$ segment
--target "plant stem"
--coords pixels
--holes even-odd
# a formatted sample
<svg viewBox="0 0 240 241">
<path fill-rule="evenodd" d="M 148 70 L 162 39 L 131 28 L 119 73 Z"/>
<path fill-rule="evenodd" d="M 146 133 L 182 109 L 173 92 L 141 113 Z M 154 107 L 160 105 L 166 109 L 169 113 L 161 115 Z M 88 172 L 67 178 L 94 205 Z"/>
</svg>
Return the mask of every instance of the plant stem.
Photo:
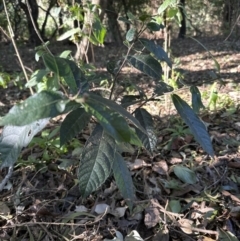
<svg viewBox="0 0 240 241">
<path fill-rule="evenodd" d="M 119 76 L 119 74 L 123 67 L 126 62 L 127 58 L 127 57 L 129 54 L 134 44 L 134 42 L 133 42 L 130 47 L 129 47 L 126 55 L 122 63 L 115 76 L 113 80 L 113 84 L 111 89 L 111 93 L 110 94 L 109 99 L 112 99 L 113 91 L 114 91 L 118 76 Z"/>
</svg>

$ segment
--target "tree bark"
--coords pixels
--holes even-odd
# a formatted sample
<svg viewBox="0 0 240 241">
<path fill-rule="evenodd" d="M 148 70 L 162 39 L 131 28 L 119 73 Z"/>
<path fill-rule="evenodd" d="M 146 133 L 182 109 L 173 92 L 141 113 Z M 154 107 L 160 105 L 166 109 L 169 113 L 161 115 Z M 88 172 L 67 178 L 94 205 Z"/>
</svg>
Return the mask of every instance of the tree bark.
<svg viewBox="0 0 240 241">
<path fill-rule="evenodd" d="M 24 12 L 26 16 L 27 20 L 29 35 L 29 42 L 35 45 L 39 45 L 41 42 L 41 41 L 38 36 L 36 32 L 30 16 L 30 14 L 27 5 L 20 0 L 19 0 L 19 4 L 22 9 Z M 31 13 L 35 26 L 39 33 L 40 33 L 39 28 L 38 22 L 37 22 L 39 14 L 38 5 L 36 0 L 28 0 L 31 11 Z"/>
<path fill-rule="evenodd" d="M 181 0 L 180 2 L 181 6 L 179 8 L 180 11 L 182 16 L 181 25 L 179 31 L 178 39 L 179 38 L 184 38 L 186 34 L 186 17 L 184 12 L 185 4 L 185 0 Z"/>
<path fill-rule="evenodd" d="M 115 10 L 113 6 L 113 0 L 108 0 L 107 9 L 106 13 L 108 18 L 108 24 L 111 36 L 111 38 L 117 45 L 121 45 L 122 43 L 122 38 L 117 19 L 118 19 L 118 13 L 115 12 Z"/>
</svg>

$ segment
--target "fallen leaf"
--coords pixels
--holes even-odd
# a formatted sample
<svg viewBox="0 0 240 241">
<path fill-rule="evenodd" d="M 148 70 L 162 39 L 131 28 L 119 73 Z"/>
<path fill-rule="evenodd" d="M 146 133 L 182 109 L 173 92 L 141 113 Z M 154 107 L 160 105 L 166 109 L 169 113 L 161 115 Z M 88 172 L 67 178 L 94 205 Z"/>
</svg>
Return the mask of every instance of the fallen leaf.
<svg viewBox="0 0 240 241">
<path fill-rule="evenodd" d="M 125 241 L 144 241 L 136 230 L 133 230 L 130 234 L 125 237 Z"/>
<path fill-rule="evenodd" d="M 208 237 L 204 236 L 202 241 L 217 241 L 213 239 Z"/>
<path fill-rule="evenodd" d="M 192 221 L 188 219 L 181 219 L 179 220 L 178 221 L 179 225 L 182 231 L 188 234 L 191 234 L 192 232 L 192 227 L 193 221 Z"/>
<path fill-rule="evenodd" d="M 85 206 L 81 205 L 77 206 L 76 206 L 74 211 L 77 212 L 87 212 L 88 210 Z"/>
<path fill-rule="evenodd" d="M 108 212 L 110 208 L 110 206 L 106 204 L 97 204 L 94 210 L 97 214 L 99 214 L 108 213 Z"/>
<path fill-rule="evenodd" d="M 113 211 L 109 212 L 116 217 L 120 218 L 124 216 L 126 211 L 127 207 L 119 207 L 117 208 Z"/>
<path fill-rule="evenodd" d="M 152 170 L 157 173 L 161 175 L 167 175 L 168 171 L 168 166 L 166 162 L 167 161 L 161 160 L 163 161 L 155 162 L 153 165 Z"/>
<path fill-rule="evenodd" d="M 150 167 L 151 165 L 152 164 L 147 164 L 144 160 L 140 159 L 134 159 L 136 160 L 132 163 L 133 162 L 128 162 L 129 169 L 132 171 L 143 167 Z"/>
<path fill-rule="evenodd" d="M 144 222 L 147 228 L 151 228 L 157 225 L 160 221 L 161 220 L 159 208 L 159 204 L 157 200 L 155 199 L 151 199 L 150 202 L 149 206 L 145 209 L 145 213 Z"/>
</svg>

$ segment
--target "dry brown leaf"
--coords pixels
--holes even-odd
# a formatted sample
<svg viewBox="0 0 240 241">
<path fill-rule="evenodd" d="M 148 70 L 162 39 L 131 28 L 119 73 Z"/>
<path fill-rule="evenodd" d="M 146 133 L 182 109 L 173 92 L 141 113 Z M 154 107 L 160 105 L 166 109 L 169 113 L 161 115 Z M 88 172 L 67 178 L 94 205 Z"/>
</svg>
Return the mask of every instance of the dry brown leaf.
<svg viewBox="0 0 240 241">
<path fill-rule="evenodd" d="M 239 204 L 240 204 L 240 199 L 234 195 L 229 192 L 225 190 L 223 190 L 222 193 L 224 196 L 228 196 L 235 202 Z"/>
<path fill-rule="evenodd" d="M 129 168 L 131 171 L 144 167 L 150 167 L 151 165 L 152 164 L 147 164 L 144 160 L 140 159 L 135 159 L 135 161 L 133 163 L 129 162 L 127 163 L 129 167 Z"/>
<path fill-rule="evenodd" d="M 145 209 L 145 213 L 144 222 L 147 228 L 151 228 L 157 225 L 160 221 L 161 220 L 159 208 L 159 204 L 157 200 L 155 199 L 151 199 L 150 202 L 149 206 Z"/>
<path fill-rule="evenodd" d="M 188 219 L 182 219 L 178 220 L 179 227 L 180 227 L 182 231 L 188 234 L 191 234 L 192 233 L 192 229 L 193 221 L 192 221 Z"/>
<path fill-rule="evenodd" d="M 217 241 L 213 239 L 208 237 L 204 236 L 202 241 Z"/>
<path fill-rule="evenodd" d="M 161 160 L 163 161 L 155 162 L 153 165 L 152 170 L 157 173 L 161 175 L 167 175 L 168 171 L 168 166 L 166 162 L 167 161 Z"/>
</svg>

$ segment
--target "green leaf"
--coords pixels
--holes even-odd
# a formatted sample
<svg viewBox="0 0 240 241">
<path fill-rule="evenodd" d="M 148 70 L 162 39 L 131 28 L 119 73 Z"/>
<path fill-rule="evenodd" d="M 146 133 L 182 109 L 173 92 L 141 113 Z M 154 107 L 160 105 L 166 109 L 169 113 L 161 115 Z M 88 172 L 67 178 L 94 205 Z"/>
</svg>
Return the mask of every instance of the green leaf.
<svg viewBox="0 0 240 241">
<path fill-rule="evenodd" d="M 167 11 L 167 18 L 171 18 L 170 19 L 176 16 L 179 11 L 179 9 L 177 7 L 173 8 L 175 7 L 171 8 Z"/>
<path fill-rule="evenodd" d="M 136 33 L 136 28 L 132 27 L 128 30 L 128 31 L 126 35 L 126 40 L 130 42 L 133 41 Z"/>
<path fill-rule="evenodd" d="M 124 108 L 113 101 L 102 97 L 98 95 L 91 93 L 89 93 L 89 98 L 95 100 L 97 102 L 101 103 L 106 106 L 110 108 L 111 109 L 116 111 L 124 117 L 128 118 L 132 123 L 133 124 L 144 133 L 146 133 L 147 134 L 145 130 L 141 125 L 138 120 L 134 117 L 125 109 Z"/>
<path fill-rule="evenodd" d="M 66 109 L 66 105 L 69 101 L 60 93 L 48 91 L 43 91 L 30 97 L 21 103 L 14 106 L 9 112 L 9 113 L 0 120 L 0 125 L 8 125 L 21 126 L 26 125 L 38 120 L 45 118 L 49 118 L 57 116 L 63 113 Z"/>
<path fill-rule="evenodd" d="M 84 76 L 82 72 L 78 67 L 75 62 L 64 58 L 56 57 L 55 57 L 47 53 L 42 55 L 42 57 L 47 68 L 49 69 L 59 76 L 63 78 L 73 93 L 76 94 L 81 86 L 85 81 L 85 80 Z"/>
<path fill-rule="evenodd" d="M 137 108 L 135 112 L 135 116 L 136 118 L 145 129 L 147 133 L 147 136 L 146 134 L 141 132 L 140 130 L 136 129 L 136 132 L 138 136 L 142 142 L 144 146 L 151 154 L 152 155 L 157 143 L 157 140 L 154 129 L 152 117 L 145 109 L 141 108 Z"/>
<path fill-rule="evenodd" d="M 136 146 L 141 147 L 143 146 L 143 144 L 141 140 L 139 138 L 134 129 L 130 128 L 131 139 L 130 139 L 129 143 Z M 136 129 L 138 130 L 137 127 Z"/>
<path fill-rule="evenodd" d="M 158 13 L 159 15 L 163 14 L 163 13 L 167 8 L 172 6 L 177 5 L 178 0 L 165 0 L 158 9 Z"/>
<path fill-rule="evenodd" d="M 164 28 L 165 27 L 161 24 L 159 24 L 155 22 L 150 22 L 148 23 L 147 24 L 147 28 L 151 31 L 156 32 L 154 31 L 159 31 L 159 30 Z"/>
<path fill-rule="evenodd" d="M 24 126 L 6 126 L 3 128 L 0 140 L 0 149 L 1 157 L 0 155 L 1 162 L 0 169 L 11 166 L 16 162 L 20 153 L 22 148 L 27 146 L 35 135 L 44 128 L 47 124 L 49 120 L 49 118 L 45 118 L 47 119 L 42 119 L 29 124 Z"/>
<path fill-rule="evenodd" d="M 92 26 L 92 31 L 94 36 L 98 42 L 98 43 L 102 44 L 104 43 L 105 35 L 106 37 L 106 32 L 107 32 L 105 27 L 103 25 L 99 19 L 95 19 L 95 21 Z"/>
<path fill-rule="evenodd" d="M 150 51 L 158 60 L 166 62 L 171 69 L 172 67 L 172 63 L 168 56 L 168 54 L 160 47 L 162 46 L 157 45 L 153 40 L 149 40 L 144 38 L 139 38 L 140 41 L 148 51 Z"/>
<path fill-rule="evenodd" d="M 173 170 L 175 174 L 179 179 L 185 183 L 191 184 L 195 184 L 197 180 L 195 172 L 194 172 L 188 168 L 180 165 L 178 165 L 173 167 Z"/>
<path fill-rule="evenodd" d="M 99 122 L 108 133 L 118 141 L 122 141 L 129 142 L 131 138 L 130 129 L 126 121 L 119 113 L 114 110 L 107 108 L 105 104 L 101 102 L 99 102 L 91 98 L 88 98 L 84 104 L 85 108 L 86 111 L 96 117 Z"/>
<path fill-rule="evenodd" d="M 49 73 L 49 71 L 47 70 L 41 69 L 36 71 L 31 75 L 31 76 L 30 80 L 27 82 L 25 86 L 28 87 L 32 87 L 36 85 L 41 81 L 42 81 L 43 77 Z"/>
<path fill-rule="evenodd" d="M 88 124 L 91 117 L 83 108 L 79 108 L 75 110 L 74 110 L 68 114 L 64 120 L 61 125 L 60 132 L 60 144 L 61 146 L 70 140 L 80 132 L 81 132 L 84 127 Z"/>
<path fill-rule="evenodd" d="M 66 50 L 62 52 L 59 56 L 61 58 L 66 58 L 64 59 L 68 58 L 68 57 L 71 53 L 73 51 L 70 50 Z"/>
<path fill-rule="evenodd" d="M 127 13 L 127 17 L 131 20 L 137 20 L 137 19 L 129 10 Z"/>
<path fill-rule="evenodd" d="M 202 102 L 201 98 L 201 94 L 199 90 L 196 86 L 191 86 L 190 89 L 190 91 L 192 95 L 192 107 L 195 113 L 198 114 L 201 108 L 205 108 L 205 107 Z"/>
<path fill-rule="evenodd" d="M 136 55 L 132 56 L 127 56 L 127 59 L 128 61 L 132 66 L 153 78 L 160 79 L 162 78 L 162 68 L 159 62 L 151 56 L 149 55 Z"/>
<path fill-rule="evenodd" d="M 172 98 L 174 105 L 181 117 L 184 121 L 187 124 L 196 140 L 208 154 L 212 157 L 214 157 L 214 151 L 212 145 L 211 140 L 204 124 L 195 113 L 188 104 L 177 95 L 173 93 Z"/>
<path fill-rule="evenodd" d="M 131 175 L 127 167 L 126 163 L 123 158 L 119 153 L 116 153 L 113 164 L 112 168 L 113 170 L 113 174 L 117 185 L 123 197 L 126 201 L 131 212 L 133 207 L 133 202 L 135 198 L 135 193 L 134 186 L 133 184 Z"/>
<path fill-rule="evenodd" d="M 170 208 L 172 212 L 176 213 L 180 213 L 181 209 L 181 205 L 179 200 L 170 200 L 169 205 Z"/>
<path fill-rule="evenodd" d="M 145 22 L 148 20 L 151 20 L 152 16 L 151 15 L 146 13 L 142 13 L 139 17 L 139 20 L 144 23 Z"/>
<path fill-rule="evenodd" d="M 79 180 L 79 184 L 80 190 L 83 196 L 86 197 L 94 191 L 104 183 L 109 176 L 111 172 L 113 163 L 115 158 L 117 147 L 114 138 L 107 134 L 100 125 L 97 125 L 87 142 L 84 150 L 82 154 L 81 161 L 79 167 L 79 174 L 78 172 Z"/>
<path fill-rule="evenodd" d="M 138 101 L 142 98 L 141 97 L 140 95 L 124 95 L 121 101 L 121 105 L 125 107 L 125 108 L 138 102 L 140 102 Z"/>
<path fill-rule="evenodd" d="M 118 19 L 118 21 L 121 21 L 125 23 L 132 24 L 131 21 L 129 21 L 126 17 L 120 16 Z"/>
<path fill-rule="evenodd" d="M 74 28 L 72 29 L 67 31 L 58 37 L 57 41 L 61 41 L 70 37 L 76 34 L 79 34 L 81 30 L 79 29 L 81 28 Z"/>
<path fill-rule="evenodd" d="M 168 85 L 164 82 L 161 81 L 161 82 L 156 83 L 155 87 L 154 92 L 157 96 L 160 96 L 164 94 L 165 93 L 170 92 L 174 90 L 172 86 Z"/>
<path fill-rule="evenodd" d="M 238 241 L 239 239 L 233 234 L 229 231 L 225 231 L 221 229 L 219 231 L 219 239 L 217 240 L 222 241 Z"/>
</svg>

